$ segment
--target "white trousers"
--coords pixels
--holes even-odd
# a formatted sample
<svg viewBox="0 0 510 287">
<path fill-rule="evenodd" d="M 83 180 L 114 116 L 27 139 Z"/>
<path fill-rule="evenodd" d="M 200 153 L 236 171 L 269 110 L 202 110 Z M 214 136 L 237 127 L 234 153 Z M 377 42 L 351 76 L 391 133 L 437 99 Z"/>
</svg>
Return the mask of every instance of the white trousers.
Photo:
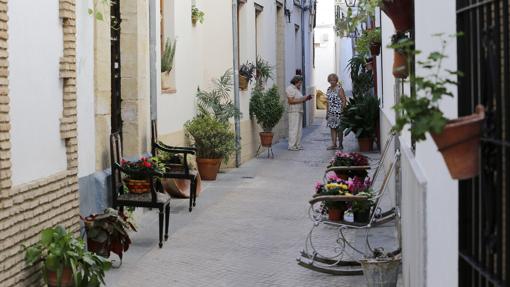
<svg viewBox="0 0 510 287">
<path fill-rule="evenodd" d="M 301 147 L 302 127 L 302 121 L 303 113 L 301 112 L 290 112 L 288 113 L 289 121 L 289 127 L 288 144 L 288 148 L 291 149 L 296 149 Z"/>
</svg>

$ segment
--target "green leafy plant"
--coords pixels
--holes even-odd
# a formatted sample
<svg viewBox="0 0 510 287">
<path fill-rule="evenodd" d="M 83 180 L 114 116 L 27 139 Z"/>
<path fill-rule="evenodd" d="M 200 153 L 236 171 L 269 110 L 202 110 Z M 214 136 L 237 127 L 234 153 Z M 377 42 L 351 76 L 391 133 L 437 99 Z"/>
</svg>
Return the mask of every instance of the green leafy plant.
<svg viewBox="0 0 510 287">
<path fill-rule="evenodd" d="M 85 245 L 82 240 L 75 237 L 61 226 L 44 229 L 41 233 L 40 241 L 30 247 L 26 248 L 25 259 L 28 265 L 33 265 L 43 261 L 43 266 L 44 278 L 48 283 L 48 272 L 57 272 L 57 282 L 61 283 L 64 268 L 71 268 L 74 286 L 78 287 L 99 286 L 106 283 L 104 281 L 105 271 L 111 267 L 111 263 L 104 258 L 85 250 Z"/>
<path fill-rule="evenodd" d="M 254 89 L 250 101 L 249 105 L 249 109 L 250 117 L 255 116 L 258 124 L 262 127 L 264 131 L 269 132 L 277 125 L 281 118 L 283 114 L 284 110 L 284 106 L 281 101 L 277 86 L 273 84 L 273 87 L 266 91 L 259 88 Z"/>
<path fill-rule="evenodd" d="M 228 123 L 229 119 L 237 116 L 241 116 L 241 112 L 235 106 L 231 98 L 230 93 L 232 89 L 232 74 L 231 70 L 227 70 L 220 78 L 214 80 L 214 88 L 209 91 L 201 90 L 198 87 L 197 94 L 197 107 L 199 115 L 212 115 L 218 120 L 223 123 Z"/>
<path fill-rule="evenodd" d="M 191 13 L 193 21 L 197 21 L 203 24 L 204 20 L 205 13 L 196 7 L 196 5 L 192 5 Z"/>
<path fill-rule="evenodd" d="M 84 218 L 80 217 L 84 223 L 87 234 L 87 238 L 89 245 L 89 249 L 91 248 L 92 242 L 101 247 L 96 253 L 105 257 L 109 257 L 110 251 L 115 253 L 122 259 L 124 251 L 127 251 L 131 242 L 128 231 L 136 231 L 135 226 L 127 216 L 112 208 L 108 208 L 101 214 L 93 214 Z"/>
<path fill-rule="evenodd" d="M 373 18 L 375 14 L 375 10 L 380 4 L 382 0 L 360 0 L 355 12 L 351 7 L 348 7 L 345 15 L 336 21 L 335 29 L 338 36 L 342 37 L 346 37 L 357 31 L 361 23 L 366 22 L 369 18 Z"/>
<path fill-rule="evenodd" d="M 111 0 L 92 0 L 92 8 L 88 8 L 88 11 L 89 15 L 93 15 L 95 19 L 99 21 L 103 21 L 104 19 L 104 11 L 109 11 L 110 7 L 112 3 Z"/>
<path fill-rule="evenodd" d="M 196 116 L 191 120 L 186 122 L 184 126 L 187 135 L 192 141 L 197 150 L 197 157 L 202 158 L 224 158 L 227 162 L 229 157 L 235 150 L 235 135 L 231 129 L 229 122 L 223 122 L 209 114 L 201 114 Z"/>
<path fill-rule="evenodd" d="M 353 86 L 353 95 L 357 96 L 368 95 L 373 85 L 373 79 L 372 74 L 366 67 L 367 63 L 364 55 L 358 54 L 349 60 L 348 64 L 348 68 L 350 68 L 350 74 Z"/>
<path fill-rule="evenodd" d="M 433 35 L 440 38 L 441 44 L 441 50 L 432 52 L 428 55 L 425 60 L 417 61 L 417 65 L 429 74 L 420 77 L 412 73 L 409 80 L 411 85 L 415 86 L 416 90 L 416 94 L 410 96 L 406 95 L 402 95 L 399 102 L 393 107 L 398 115 L 396 123 L 392 129 L 399 132 L 408 124 L 412 141 L 417 142 L 426 139 L 426 132 L 436 133 L 440 133 L 448 121 L 440 109 L 439 104 L 443 96 L 453 96 L 452 92 L 447 88 L 458 83 L 450 77 L 462 76 L 461 72 L 442 69 L 443 60 L 447 58 L 445 52 L 449 41 L 442 33 Z M 391 47 L 400 49 L 405 53 L 409 55 L 419 55 L 421 52 L 414 49 L 414 45 L 410 40 Z M 448 36 L 452 39 L 460 35 L 458 34 Z"/>
<path fill-rule="evenodd" d="M 376 124 L 379 113 L 379 100 L 374 96 L 369 95 L 357 96 L 356 95 L 350 99 L 341 117 L 341 129 L 344 130 L 346 135 L 352 132 L 359 138 L 373 138 L 375 135 Z"/>
<path fill-rule="evenodd" d="M 241 65 L 239 69 L 239 74 L 247 79 L 249 83 L 253 79 L 256 66 L 248 61 L 247 62 Z"/>
<path fill-rule="evenodd" d="M 370 46 L 373 44 L 377 43 L 381 43 L 381 32 L 380 28 L 373 28 L 375 29 L 370 29 L 364 30 L 361 36 L 356 41 L 356 49 L 358 53 L 363 55 L 366 56 L 370 55 Z"/>
<path fill-rule="evenodd" d="M 163 164 L 159 160 L 157 157 L 141 157 L 140 160 L 134 161 L 129 161 L 122 159 L 121 164 L 122 169 L 133 174 L 129 174 L 129 179 L 142 180 L 147 179 L 148 175 L 153 174 L 159 175 L 165 172 L 165 168 Z"/>
<path fill-rule="evenodd" d="M 173 68 L 174 64 L 174 60 L 176 49 L 176 44 L 177 40 L 174 40 L 172 44 L 172 41 L 168 38 L 167 37 L 161 59 L 161 72 L 170 72 Z"/>
<path fill-rule="evenodd" d="M 273 77 L 273 68 L 269 63 L 259 56 L 257 56 L 256 60 L 255 69 L 257 85 L 262 87 L 267 81 L 268 79 L 272 79 Z"/>
</svg>

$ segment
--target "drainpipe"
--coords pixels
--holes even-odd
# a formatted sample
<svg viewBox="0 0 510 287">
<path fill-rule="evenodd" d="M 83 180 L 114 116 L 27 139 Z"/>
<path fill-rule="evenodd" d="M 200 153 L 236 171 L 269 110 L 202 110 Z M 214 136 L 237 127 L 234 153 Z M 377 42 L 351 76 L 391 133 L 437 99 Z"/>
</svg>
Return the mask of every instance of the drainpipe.
<svg viewBox="0 0 510 287">
<path fill-rule="evenodd" d="M 157 58 L 156 48 L 157 38 L 156 28 L 157 18 L 156 20 L 157 15 L 156 2 L 154 1 L 149 1 L 149 20 L 150 58 L 150 120 L 157 120 L 157 62 L 156 64 Z"/>
<path fill-rule="evenodd" d="M 306 12 L 305 5 L 305 0 L 301 0 L 301 37 L 302 65 L 301 67 L 303 80 L 302 87 L 302 92 L 306 97 L 306 80 L 305 61 L 305 30 L 304 32 L 305 26 L 305 10 Z M 303 122 L 302 124 L 304 128 L 306 125 L 307 119 L 307 115 L 306 102 L 303 102 L 303 111 L 304 109 L 303 118 Z"/>
<path fill-rule="evenodd" d="M 234 103 L 236 108 L 240 110 L 239 85 L 239 65 L 238 58 L 239 54 L 238 45 L 238 25 L 237 10 L 238 0 L 232 0 L 232 23 L 233 45 L 233 70 L 234 92 Z M 235 131 L 236 153 L 236 167 L 239 167 L 241 163 L 240 144 L 240 119 L 239 115 L 236 115 L 234 121 L 235 119 Z"/>
</svg>

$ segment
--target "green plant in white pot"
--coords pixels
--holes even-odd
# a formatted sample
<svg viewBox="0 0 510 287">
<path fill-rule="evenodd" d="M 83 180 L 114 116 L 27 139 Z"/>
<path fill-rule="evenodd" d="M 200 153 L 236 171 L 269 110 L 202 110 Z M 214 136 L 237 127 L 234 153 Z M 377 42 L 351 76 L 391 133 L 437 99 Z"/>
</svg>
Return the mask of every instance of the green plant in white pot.
<svg viewBox="0 0 510 287">
<path fill-rule="evenodd" d="M 161 58 L 161 82 L 162 90 L 167 90 L 172 88 L 171 83 L 171 76 L 170 74 L 174 66 L 174 60 L 176 49 L 176 39 L 172 42 L 170 39 L 166 39 L 165 46 Z"/>
<path fill-rule="evenodd" d="M 279 123 L 284 111 L 284 106 L 280 99 L 277 86 L 273 84 L 273 87 L 266 91 L 262 90 L 261 88 L 257 88 L 253 91 L 249 106 L 250 117 L 255 117 L 258 124 L 262 127 L 263 131 L 259 133 L 261 141 L 261 145 L 265 147 L 271 147 L 273 138 L 272 129 Z"/>
</svg>

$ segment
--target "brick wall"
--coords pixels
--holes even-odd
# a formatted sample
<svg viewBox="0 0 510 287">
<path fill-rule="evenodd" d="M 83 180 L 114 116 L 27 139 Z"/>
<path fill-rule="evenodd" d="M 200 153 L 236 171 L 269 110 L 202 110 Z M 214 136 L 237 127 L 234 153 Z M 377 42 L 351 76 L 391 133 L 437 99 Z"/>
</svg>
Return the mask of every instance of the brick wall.
<svg viewBox="0 0 510 287">
<path fill-rule="evenodd" d="M 67 228 L 76 232 L 79 227 L 79 205 L 77 175 L 77 160 L 76 83 L 76 41 L 75 0 L 60 0 L 60 15 L 63 25 L 64 52 L 60 62 L 60 76 L 63 82 L 64 93 L 63 100 L 63 113 L 60 125 L 61 137 L 65 142 L 67 158 L 67 170 L 63 172 L 19 186 L 11 186 L 10 132 L 15 132 L 10 130 L 9 109 L 8 78 L 8 49 L 7 45 L 8 33 L 8 19 L 7 14 L 8 0 L 0 0 L 0 247 L 0 278 L 1 286 L 37 286 L 42 284 L 41 275 L 37 268 L 27 268 L 24 261 L 24 254 L 21 245 L 29 245 L 38 241 L 40 231 L 45 228 L 57 225 L 63 225 Z"/>
</svg>

